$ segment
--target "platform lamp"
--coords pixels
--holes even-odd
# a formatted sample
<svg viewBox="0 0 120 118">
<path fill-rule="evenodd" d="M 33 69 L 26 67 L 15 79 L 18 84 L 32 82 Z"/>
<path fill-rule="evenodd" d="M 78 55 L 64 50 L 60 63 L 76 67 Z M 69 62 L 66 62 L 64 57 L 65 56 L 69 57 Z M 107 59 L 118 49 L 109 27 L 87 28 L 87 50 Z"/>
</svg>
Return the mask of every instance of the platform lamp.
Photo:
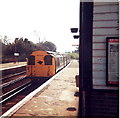
<svg viewBox="0 0 120 118">
<path fill-rule="evenodd" d="M 78 28 L 71 28 L 70 31 L 71 29 L 71 33 L 77 33 L 78 32 Z M 75 39 L 78 39 L 79 37 L 79 35 L 73 35 L 74 40 Z"/>
<path fill-rule="evenodd" d="M 78 28 L 71 28 L 70 31 L 71 29 L 71 33 L 77 33 L 78 32 Z"/>
<path fill-rule="evenodd" d="M 74 35 L 74 37 L 73 35 L 74 39 L 79 39 L 79 35 Z"/>
<path fill-rule="evenodd" d="M 18 39 L 19 38 L 15 38 L 14 43 L 14 63 L 18 62 L 17 61 L 16 56 L 18 56 L 18 53 L 16 53 L 16 42 Z"/>
</svg>

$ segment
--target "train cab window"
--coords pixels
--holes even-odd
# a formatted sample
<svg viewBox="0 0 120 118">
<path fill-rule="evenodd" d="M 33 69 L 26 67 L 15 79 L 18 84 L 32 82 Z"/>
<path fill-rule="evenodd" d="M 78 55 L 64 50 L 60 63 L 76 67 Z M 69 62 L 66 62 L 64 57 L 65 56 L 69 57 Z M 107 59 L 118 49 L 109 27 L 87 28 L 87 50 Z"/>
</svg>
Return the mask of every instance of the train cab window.
<svg viewBox="0 0 120 118">
<path fill-rule="evenodd" d="M 50 55 L 46 55 L 44 58 L 45 65 L 52 65 L 52 56 Z"/>
<path fill-rule="evenodd" d="M 28 65 L 35 65 L 35 56 L 31 55 L 33 56 L 29 56 L 28 59 Z"/>
</svg>

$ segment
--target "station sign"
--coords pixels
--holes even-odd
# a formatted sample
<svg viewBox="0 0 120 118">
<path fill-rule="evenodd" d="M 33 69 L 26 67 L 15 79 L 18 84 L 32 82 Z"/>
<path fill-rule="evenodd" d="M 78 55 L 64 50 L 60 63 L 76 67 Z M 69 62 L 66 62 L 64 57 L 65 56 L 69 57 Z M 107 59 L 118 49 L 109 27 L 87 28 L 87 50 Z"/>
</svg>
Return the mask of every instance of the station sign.
<svg viewBox="0 0 120 118">
<path fill-rule="evenodd" d="M 14 53 L 14 56 L 19 56 L 19 53 Z"/>
<path fill-rule="evenodd" d="M 118 85 L 119 83 L 119 38 L 117 37 L 107 37 L 107 45 L 106 58 L 107 56 L 106 61 L 107 65 L 106 66 L 107 72 L 106 70 L 107 74 L 106 72 L 107 77 L 106 75 L 107 78 L 106 81 L 107 79 L 106 83 L 107 81 L 107 85 Z"/>
</svg>

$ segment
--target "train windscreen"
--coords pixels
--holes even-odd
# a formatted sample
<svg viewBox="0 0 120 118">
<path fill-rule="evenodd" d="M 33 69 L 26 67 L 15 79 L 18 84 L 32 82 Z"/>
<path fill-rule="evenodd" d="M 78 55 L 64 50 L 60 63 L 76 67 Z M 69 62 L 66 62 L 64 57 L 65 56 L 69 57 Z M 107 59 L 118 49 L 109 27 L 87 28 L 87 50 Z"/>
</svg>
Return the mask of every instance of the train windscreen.
<svg viewBox="0 0 120 118">
<path fill-rule="evenodd" d="M 46 55 L 44 58 L 45 65 L 52 65 L 52 56 L 50 55 Z"/>
<path fill-rule="evenodd" d="M 28 65 L 35 65 L 35 56 L 31 55 L 33 56 L 29 56 L 28 59 Z"/>
</svg>

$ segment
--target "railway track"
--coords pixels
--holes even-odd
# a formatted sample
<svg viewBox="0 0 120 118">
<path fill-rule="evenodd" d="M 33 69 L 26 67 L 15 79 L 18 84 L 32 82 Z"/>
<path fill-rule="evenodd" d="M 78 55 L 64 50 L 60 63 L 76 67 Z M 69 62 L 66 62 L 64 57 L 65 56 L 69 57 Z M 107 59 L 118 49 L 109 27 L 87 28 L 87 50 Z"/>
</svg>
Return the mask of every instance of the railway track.
<svg viewBox="0 0 120 118">
<path fill-rule="evenodd" d="M 27 77 L 24 75 L 14 74 L 17 76 L 12 75 L 12 77 L 8 77 L 8 81 L 6 77 L 3 81 L 5 82 L 1 82 L 4 84 L 0 84 L 0 89 L 2 89 L 3 93 L 0 93 L 0 99 L 2 99 L 4 100 L 1 100 L 0 105 L 2 105 L 2 111 L 0 112 L 0 116 L 3 116 L 5 114 L 9 114 L 9 111 L 11 111 L 11 109 L 18 109 L 15 107 L 19 105 L 18 104 L 22 102 L 22 98 L 24 101 L 26 100 L 31 98 L 33 95 L 33 91 L 35 91 L 34 94 L 37 93 L 38 90 L 37 89 L 39 86 L 40 90 L 50 83 L 57 75 L 59 72 L 51 78 L 49 78 L 46 80 L 43 78 L 41 78 L 42 81 L 35 83 L 31 83 L 31 79 Z M 27 95 L 29 94 L 29 98 L 28 97 Z M 24 100 L 23 98 L 25 98 L 25 100 Z"/>
<path fill-rule="evenodd" d="M 1 79 L 0 82 L 1 80 L 0 87 L 0 88 L 2 92 L 1 91 L 0 96 L 1 102 L 0 100 L 0 105 L 2 105 L 2 112 L 0 114 L 1 115 L 7 111 L 12 107 L 19 102 L 31 92 L 41 85 L 41 84 L 45 82 L 45 81 L 38 83 L 31 83 L 31 79 L 26 77 L 25 73 L 24 75 L 23 73 L 25 72 L 21 72 L 11 76 L 3 78 L 3 83 Z"/>
<path fill-rule="evenodd" d="M 10 98 L 10 95 L 12 98 L 13 94 L 18 94 L 16 93 L 22 89 L 32 81 L 30 79 L 26 79 L 26 76 L 22 76 L 24 77 L 19 77 L 19 78 L 8 82 L 1 85 L 0 86 L 1 91 L 2 89 L 2 93 L 0 95 L 0 99 L 2 99 L 2 102 L 1 100 L 0 104 L 6 101 L 6 100 Z"/>
<path fill-rule="evenodd" d="M 2 105 L 2 110 L 1 114 L 2 114 L 7 110 L 9 109 L 8 105 L 6 108 L 6 104 L 9 104 L 9 101 L 13 99 L 14 95 L 15 96 L 22 91 L 31 85 L 31 80 L 30 78 L 26 78 L 25 71 L 17 73 L 16 73 L 12 75 L 11 74 L 2 78 L 1 80 L 0 78 L 0 91 L 1 89 L 0 96 L 0 105 Z M 10 106 L 11 108 L 11 105 Z"/>
<path fill-rule="evenodd" d="M 0 79 L 0 83 L 3 83 L 1 84 L 8 82 L 12 79 L 15 79 L 12 77 L 20 76 L 21 75 L 25 75 L 26 71 L 24 71 L 17 73 L 8 75 L 3 77 Z"/>
<path fill-rule="evenodd" d="M 14 68 L 9 68 L 1 70 L 0 70 L 3 76 L 1 77 L 0 78 L 0 104 L 2 108 L 2 111 L 0 111 L 0 116 L 10 109 L 12 107 L 19 102 L 31 92 L 41 85 L 41 84 L 45 82 L 44 81 L 40 83 L 31 83 L 31 79 L 26 77 L 25 73 L 26 71 L 25 72 L 25 68 L 23 65 L 22 67 Z"/>
<path fill-rule="evenodd" d="M 2 111 L 1 115 L 4 113 L 16 104 L 23 99 L 23 98 L 27 95 L 23 94 L 25 89 L 27 89 L 30 85 L 31 87 L 31 83 L 30 82 L 26 83 L 25 84 L 20 86 L 12 91 L 9 92 L 6 98 L 6 94 L 5 97 L 2 101 L 1 103 L 2 105 Z"/>
<path fill-rule="evenodd" d="M 24 74 L 26 70 L 26 66 L 25 65 L 21 65 L 21 66 L 12 67 L 4 68 L 0 69 L 0 75 L 1 73 L 0 80 L 2 80 L 12 76 L 17 76 L 15 75 L 16 73 L 19 74 L 21 73 L 22 75 L 22 71 Z"/>
<path fill-rule="evenodd" d="M 11 102 L 14 96 L 15 96 L 25 89 L 31 85 L 31 80 L 30 78 L 26 78 L 25 71 L 26 73 L 25 68 L 25 66 L 18 66 L 20 67 L 15 67 L 3 69 L 0 70 L 0 72 L 2 76 L 0 78 L 0 104 L 2 107 L 2 111 L 0 113 L 1 116 L 5 111 L 9 109 L 9 108 L 11 108 L 5 105 L 10 104 L 10 100 Z"/>
</svg>

